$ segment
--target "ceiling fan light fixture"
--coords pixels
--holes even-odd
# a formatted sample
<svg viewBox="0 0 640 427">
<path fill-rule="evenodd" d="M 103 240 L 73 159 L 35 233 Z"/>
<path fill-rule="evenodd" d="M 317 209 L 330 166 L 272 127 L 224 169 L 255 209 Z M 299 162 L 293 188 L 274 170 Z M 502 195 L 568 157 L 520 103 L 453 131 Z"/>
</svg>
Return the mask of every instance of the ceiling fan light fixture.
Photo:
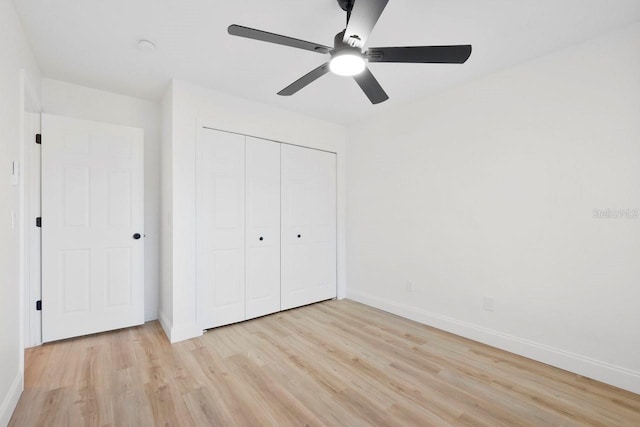
<svg viewBox="0 0 640 427">
<path fill-rule="evenodd" d="M 330 70 L 334 73 L 341 76 L 354 76 L 363 72 L 366 66 L 364 58 L 360 55 L 350 52 L 345 52 L 340 54 L 335 54 L 331 59 L 329 65 Z"/>
</svg>

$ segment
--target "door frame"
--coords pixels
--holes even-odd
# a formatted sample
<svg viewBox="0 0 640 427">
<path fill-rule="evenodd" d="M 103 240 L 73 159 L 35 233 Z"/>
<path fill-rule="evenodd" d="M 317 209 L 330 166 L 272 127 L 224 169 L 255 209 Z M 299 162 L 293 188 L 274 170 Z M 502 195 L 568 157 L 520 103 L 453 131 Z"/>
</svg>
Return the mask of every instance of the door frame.
<svg viewBox="0 0 640 427">
<path fill-rule="evenodd" d="M 41 300 L 41 237 L 40 228 L 36 227 L 36 218 L 40 216 L 41 183 L 40 178 L 40 145 L 36 144 L 35 137 L 41 130 L 41 114 L 42 110 L 37 92 L 23 71 L 22 83 L 24 96 L 21 111 L 21 130 L 20 167 L 21 229 L 21 268 L 20 276 L 23 314 L 22 319 L 23 337 L 23 343 L 22 347 L 27 348 L 42 345 L 42 320 L 41 311 L 36 310 L 36 301 Z"/>
</svg>

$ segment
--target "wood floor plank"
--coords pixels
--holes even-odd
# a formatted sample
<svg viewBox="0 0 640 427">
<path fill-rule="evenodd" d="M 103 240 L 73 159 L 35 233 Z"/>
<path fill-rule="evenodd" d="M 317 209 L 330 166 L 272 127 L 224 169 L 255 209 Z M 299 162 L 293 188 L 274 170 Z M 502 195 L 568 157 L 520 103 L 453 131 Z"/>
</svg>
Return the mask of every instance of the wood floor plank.
<svg viewBox="0 0 640 427">
<path fill-rule="evenodd" d="M 171 345 L 156 321 L 143 326 L 48 344 L 25 351 L 25 388 L 9 426 L 262 426 L 372 426 L 640 426 L 640 396 L 558 369 L 347 300 L 324 302 L 208 331 L 202 337 Z"/>
<path fill-rule="evenodd" d="M 219 399 L 215 398 L 212 394 L 210 388 L 200 388 L 184 394 L 183 393 L 182 397 L 189 412 L 193 417 L 194 425 L 203 426 L 213 426 L 229 425 L 229 420 L 231 416 Z"/>
</svg>

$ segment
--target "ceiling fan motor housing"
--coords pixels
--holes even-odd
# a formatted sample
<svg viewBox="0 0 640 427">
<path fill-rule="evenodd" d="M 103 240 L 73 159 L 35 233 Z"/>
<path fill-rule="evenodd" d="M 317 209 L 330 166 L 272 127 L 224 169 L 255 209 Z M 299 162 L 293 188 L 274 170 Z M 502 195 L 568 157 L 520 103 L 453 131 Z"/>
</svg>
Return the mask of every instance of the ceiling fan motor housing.
<svg viewBox="0 0 640 427">
<path fill-rule="evenodd" d="M 338 54 L 340 55 L 348 53 L 353 55 L 357 55 L 362 56 L 362 51 L 360 48 L 352 46 L 347 43 L 343 41 L 345 30 L 344 30 L 334 36 L 334 48 L 331 53 L 332 56 Z"/>
</svg>

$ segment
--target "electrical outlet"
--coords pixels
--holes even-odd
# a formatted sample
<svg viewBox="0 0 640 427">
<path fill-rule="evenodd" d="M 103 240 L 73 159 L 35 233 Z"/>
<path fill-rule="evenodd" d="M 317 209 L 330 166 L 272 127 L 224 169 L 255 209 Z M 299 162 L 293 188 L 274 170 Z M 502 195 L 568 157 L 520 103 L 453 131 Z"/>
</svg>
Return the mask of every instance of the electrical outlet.
<svg viewBox="0 0 640 427">
<path fill-rule="evenodd" d="M 413 292 L 415 290 L 414 283 L 411 281 L 407 280 L 406 283 L 406 290 L 410 292 Z"/>
<path fill-rule="evenodd" d="M 494 302 L 493 298 L 485 296 L 483 300 L 483 308 L 485 311 L 492 312 L 494 311 Z"/>
</svg>

